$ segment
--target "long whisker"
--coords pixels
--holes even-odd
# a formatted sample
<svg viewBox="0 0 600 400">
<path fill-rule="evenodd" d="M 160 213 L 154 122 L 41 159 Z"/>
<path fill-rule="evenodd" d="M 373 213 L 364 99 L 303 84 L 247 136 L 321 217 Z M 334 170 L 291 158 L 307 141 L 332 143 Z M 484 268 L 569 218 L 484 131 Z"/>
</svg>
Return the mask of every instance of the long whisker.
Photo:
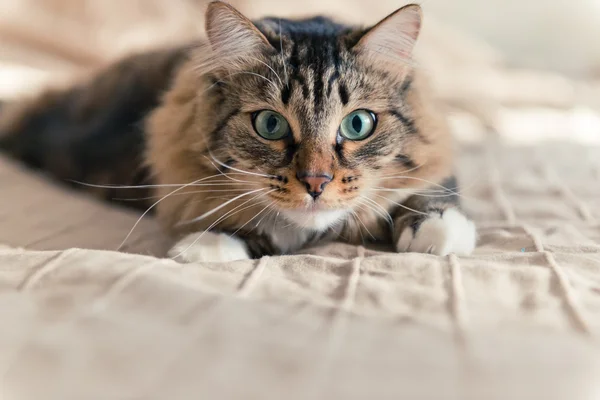
<svg viewBox="0 0 600 400">
<path fill-rule="evenodd" d="M 403 188 L 398 188 L 378 187 L 373 187 L 372 190 L 388 191 L 393 192 L 398 192 L 405 191 L 409 193 L 407 194 L 418 193 L 445 193 L 449 192 L 447 190 L 435 189 L 425 189 Z"/>
<path fill-rule="evenodd" d="M 280 212 L 278 211 L 276 216 L 275 218 L 274 225 L 276 225 L 278 221 L 280 216 Z"/>
<path fill-rule="evenodd" d="M 412 172 L 426 165 L 426 163 L 424 163 L 407 170 L 401 171 L 396 172 L 394 175 L 389 175 L 380 177 L 383 179 L 385 178 L 394 177 L 398 175 L 396 174 L 403 174 L 407 173 Z"/>
<path fill-rule="evenodd" d="M 356 223 L 358 232 L 361 238 L 361 242 L 364 244 L 365 243 L 365 239 L 361 229 L 360 227 L 360 223 L 358 222 L 357 215 L 355 211 L 351 211 L 351 214 Z"/>
<path fill-rule="evenodd" d="M 447 192 L 452 193 L 459 195 L 459 194 L 454 191 L 439 184 L 431 181 L 420 178 L 403 176 L 398 176 L 394 177 L 390 177 L 385 179 L 385 180 L 392 179 L 403 179 L 414 180 L 427 183 L 444 190 Z"/>
<path fill-rule="evenodd" d="M 446 194 L 432 195 L 424 193 L 415 192 L 410 194 L 412 196 L 417 196 L 429 198 L 446 198 L 451 196 L 455 196 L 455 194 L 451 193 Z M 368 191 L 383 192 L 395 192 L 395 190 L 383 189 L 373 189 Z"/>
<path fill-rule="evenodd" d="M 240 208 L 253 201 L 257 199 L 265 196 L 273 192 L 273 190 L 268 192 L 259 194 L 245 201 L 241 204 L 235 207 L 220 217 L 204 231 L 209 231 L 215 226 L 224 220 L 238 213 L 246 210 L 255 206 L 255 204 L 251 204 L 250 206 L 245 207 L 241 209 Z"/>
<path fill-rule="evenodd" d="M 139 218 L 129 232 L 121 244 L 118 248 L 117 251 L 121 250 L 124 245 L 142 220 L 151 210 L 163 201 L 178 192 L 179 192 L 185 188 L 203 181 L 210 178 L 203 178 L 192 182 L 186 185 L 184 185 L 174 190 L 157 201 L 150 206 Z"/>
<path fill-rule="evenodd" d="M 277 208 L 273 207 L 275 204 L 275 202 L 273 202 L 267 207 L 271 208 L 257 223 L 254 228 L 249 232 L 251 232 L 258 228 L 263 221 L 268 217 L 274 213 L 276 209 Z"/>
<path fill-rule="evenodd" d="M 264 62 L 257 58 L 253 57 L 248 57 L 255 60 L 264 65 L 268 68 L 275 74 L 279 81 L 281 85 L 282 86 L 283 86 L 283 82 L 281 79 L 281 78 L 277 72 L 270 66 Z"/>
<path fill-rule="evenodd" d="M 181 256 L 201 240 L 205 233 L 208 232 L 221 222 L 226 219 L 255 206 L 255 204 L 252 204 L 246 207 L 239 209 L 244 205 L 258 198 L 265 196 L 274 191 L 274 190 L 259 195 L 254 197 L 231 210 L 224 215 L 219 218 L 214 222 L 197 237 L 187 248 L 182 251 L 177 255 L 173 257 L 175 259 Z"/>
<path fill-rule="evenodd" d="M 292 221 L 293 222 L 290 222 L 286 225 L 282 228 L 285 229 L 286 229 L 295 225 L 296 224 Z"/>
<path fill-rule="evenodd" d="M 277 87 L 277 85 L 271 80 L 260 74 L 248 71 L 243 71 L 235 73 L 238 74 L 246 74 L 251 75 L 262 78 L 263 79 L 271 83 L 273 86 Z"/>
<path fill-rule="evenodd" d="M 373 235 L 368 229 L 357 213 L 355 213 L 356 218 L 357 218 L 360 223 L 364 227 L 366 231 L 373 240 L 377 240 L 376 239 Z"/>
<path fill-rule="evenodd" d="M 206 193 L 225 192 L 229 193 L 230 192 L 245 192 L 249 189 L 222 189 L 220 190 L 210 190 L 192 191 L 188 191 L 181 193 L 177 193 L 173 195 L 173 197 L 178 196 L 185 196 L 189 195 Z M 161 196 L 148 196 L 150 197 L 132 198 L 113 198 L 113 200 L 120 201 L 136 201 L 153 200 L 161 198 Z M 208 200 L 209 198 L 205 198 Z"/>
<path fill-rule="evenodd" d="M 220 174 L 221 175 L 230 180 L 236 182 L 250 182 L 248 181 L 244 181 L 239 179 L 233 178 L 229 175 L 249 175 L 245 173 L 236 172 L 238 173 L 225 173 L 219 168 L 218 168 L 212 160 L 208 160 L 211 164 Z"/>
<path fill-rule="evenodd" d="M 209 154 L 213 160 L 223 167 L 239 172 L 245 174 L 263 177 L 270 178 L 275 178 L 277 177 L 273 175 L 261 174 L 249 171 L 245 171 L 225 164 L 220 161 L 209 151 Z"/>
<path fill-rule="evenodd" d="M 391 202 L 392 203 L 398 206 L 407 210 L 418 214 L 427 216 L 429 214 L 416 210 L 413 209 L 402 204 L 392 200 L 384 196 L 379 195 L 377 194 L 373 194 L 376 196 Z"/>
<path fill-rule="evenodd" d="M 232 234 L 229 236 L 232 237 L 234 236 L 246 226 L 250 223 L 257 218 L 272 205 L 274 204 L 274 202 L 266 206 L 258 213 L 252 218 L 240 227 Z"/>
<path fill-rule="evenodd" d="M 73 180 L 69 180 L 70 182 L 86 187 L 100 188 L 113 189 L 138 189 L 161 188 L 179 187 L 186 186 L 192 186 L 196 187 L 203 186 L 209 186 L 217 184 L 226 184 L 231 185 L 230 181 L 213 181 L 201 184 L 196 184 L 192 185 L 188 184 L 159 184 L 137 185 L 130 185 L 108 184 L 94 184 Z M 202 181 L 204 181 L 221 176 L 219 175 L 214 175 L 212 176 L 203 178 Z M 242 183 L 255 184 L 257 182 L 236 180 L 237 183 Z"/>
<path fill-rule="evenodd" d="M 376 187 L 369 190 L 369 191 L 392 192 L 400 192 L 405 191 L 412 196 L 414 195 L 417 196 L 435 198 L 443 198 L 452 196 L 456 196 L 463 199 L 472 199 L 472 197 L 462 194 L 465 187 L 461 186 L 460 191 L 456 191 L 459 187 L 440 189 L 422 189 L 414 191 L 409 188 L 388 188 Z"/>
<path fill-rule="evenodd" d="M 246 196 L 266 190 L 263 188 L 261 189 L 254 190 L 247 193 L 242 194 L 220 205 L 198 217 L 189 221 L 181 222 L 177 225 L 186 225 L 198 222 L 212 215 L 218 211 L 224 208 L 228 205 Z"/>
<path fill-rule="evenodd" d="M 387 210 L 379 204 L 373 200 L 364 196 L 361 196 L 361 199 L 367 201 L 367 203 L 362 202 L 360 203 L 368 207 L 370 202 L 370 208 L 385 219 L 392 228 L 394 224 L 393 219 Z"/>
</svg>

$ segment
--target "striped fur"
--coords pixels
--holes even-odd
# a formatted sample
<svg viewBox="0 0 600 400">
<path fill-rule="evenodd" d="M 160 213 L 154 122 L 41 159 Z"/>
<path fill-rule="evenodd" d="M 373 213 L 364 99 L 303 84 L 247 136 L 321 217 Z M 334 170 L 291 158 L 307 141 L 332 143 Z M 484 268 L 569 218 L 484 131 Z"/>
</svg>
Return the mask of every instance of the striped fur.
<svg viewBox="0 0 600 400">
<path fill-rule="evenodd" d="M 418 6 L 401 9 L 371 29 L 342 25 L 324 17 L 296 20 L 266 18 L 252 23 L 226 3 L 213 2 L 207 12 L 208 40 L 178 49 L 131 57 L 94 78 L 91 82 L 65 92 L 51 93 L 6 113 L 0 124 L 0 145 L 33 166 L 49 170 L 62 179 L 73 179 L 95 184 L 139 184 L 146 181 L 158 185 L 149 194 L 161 199 L 155 206 L 158 218 L 168 232 L 176 237 L 206 231 L 225 232 L 243 238 L 252 256 L 289 253 L 325 240 L 343 240 L 354 243 L 397 240 L 401 230 L 393 229 L 394 221 L 407 221 L 407 209 L 400 204 L 405 201 L 415 203 L 415 192 L 441 187 L 452 175 L 452 155 L 450 138 L 444 119 L 429 96 L 426 82 L 410 56 L 422 20 Z M 362 141 L 351 142 L 340 135 L 340 123 L 345 116 L 357 109 L 371 110 L 377 117 L 375 134 Z M 286 118 L 292 133 L 282 140 L 268 141 L 255 134 L 252 117 L 260 110 L 274 110 Z M 332 178 L 316 201 L 308 193 L 303 173 Z M 436 202 L 418 201 L 419 211 L 456 206 L 454 194 L 436 197 Z M 115 197 L 121 189 L 99 189 L 102 197 Z"/>
</svg>

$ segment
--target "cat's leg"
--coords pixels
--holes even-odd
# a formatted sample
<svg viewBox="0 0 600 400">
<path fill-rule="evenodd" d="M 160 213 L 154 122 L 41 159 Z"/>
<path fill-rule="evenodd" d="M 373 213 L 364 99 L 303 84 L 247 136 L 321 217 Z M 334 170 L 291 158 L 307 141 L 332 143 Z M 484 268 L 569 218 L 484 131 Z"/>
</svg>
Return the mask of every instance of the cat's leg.
<svg viewBox="0 0 600 400">
<path fill-rule="evenodd" d="M 429 195 L 425 193 L 409 197 L 403 204 L 406 208 L 399 207 L 395 214 L 394 242 L 397 252 L 409 252 L 428 253 L 443 256 L 453 253 L 460 255 L 467 255 L 473 252 L 477 238 L 475 225 L 461 210 L 459 202 L 459 195 L 455 192 L 458 190 L 455 178 L 449 178 L 442 185 L 447 189 L 442 193 L 438 191 Z"/>
<path fill-rule="evenodd" d="M 246 243 L 243 239 L 225 233 L 209 232 L 197 232 L 199 233 L 189 234 L 181 240 L 169 251 L 168 256 L 182 263 L 207 262 L 227 262 L 251 259 L 250 253 Z"/>
</svg>

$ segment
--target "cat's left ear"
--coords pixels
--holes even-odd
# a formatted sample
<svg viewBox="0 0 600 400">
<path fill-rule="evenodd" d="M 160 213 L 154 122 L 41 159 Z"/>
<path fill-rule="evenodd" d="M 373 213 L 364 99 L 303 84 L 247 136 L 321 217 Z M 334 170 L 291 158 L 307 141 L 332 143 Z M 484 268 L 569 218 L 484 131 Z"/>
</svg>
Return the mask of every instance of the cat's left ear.
<svg viewBox="0 0 600 400">
<path fill-rule="evenodd" d="M 384 67 L 397 69 L 410 63 L 414 47 L 420 32 L 422 23 L 422 10 L 420 6 L 415 4 L 410 4 L 396 11 L 384 19 L 368 31 L 354 47 L 354 50 L 361 56 Z"/>
</svg>

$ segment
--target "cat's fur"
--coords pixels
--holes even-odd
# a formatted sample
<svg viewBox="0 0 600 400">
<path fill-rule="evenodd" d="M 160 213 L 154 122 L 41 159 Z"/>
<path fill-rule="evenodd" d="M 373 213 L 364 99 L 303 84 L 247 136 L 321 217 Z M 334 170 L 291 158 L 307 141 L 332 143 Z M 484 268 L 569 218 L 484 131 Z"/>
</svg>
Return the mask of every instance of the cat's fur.
<svg viewBox="0 0 600 400">
<path fill-rule="evenodd" d="M 475 228 L 459 209 L 456 181 L 453 177 L 451 140 L 445 120 L 429 96 L 425 81 L 410 57 L 422 23 L 419 6 L 405 6 L 369 30 L 345 26 L 322 17 L 295 21 L 268 18 L 252 23 L 225 2 L 214 2 L 208 7 L 206 24 L 209 41 L 184 48 L 131 57 L 112 67 L 88 84 L 63 92 L 50 93 L 28 104 L 9 107 L 0 121 L 0 145 L 34 166 L 45 169 L 60 177 L 94 184 L 103 197 L 124 197 L 114 185 L 151 183 L 155 200 L 142 204 L 157 210 L 157 216 L 167 231 L 181 239 L 170 255 L 186 261 L 224 261 L 270 254 L 286 254 L 326 240 L 341 240 L 356 244 L 374 240 L 392 243 L 397 251 L 417 251 L 437 254 L 470 253 L 475 245 Z M 366 140 L 353 142 L 342 138 L 338 130 L 343 117 L 358 109 L 369 109 L 377 115 L 376 132 Z M 261 110 L 273 110 L 285 116 L 293 133 L 283 140 L 267 141 L 256 135 L 252 125 L 253 114 Z M 331 181 L 317 200 L 308 194 L 303 176 L 329 176 Z"/>
</svg>

